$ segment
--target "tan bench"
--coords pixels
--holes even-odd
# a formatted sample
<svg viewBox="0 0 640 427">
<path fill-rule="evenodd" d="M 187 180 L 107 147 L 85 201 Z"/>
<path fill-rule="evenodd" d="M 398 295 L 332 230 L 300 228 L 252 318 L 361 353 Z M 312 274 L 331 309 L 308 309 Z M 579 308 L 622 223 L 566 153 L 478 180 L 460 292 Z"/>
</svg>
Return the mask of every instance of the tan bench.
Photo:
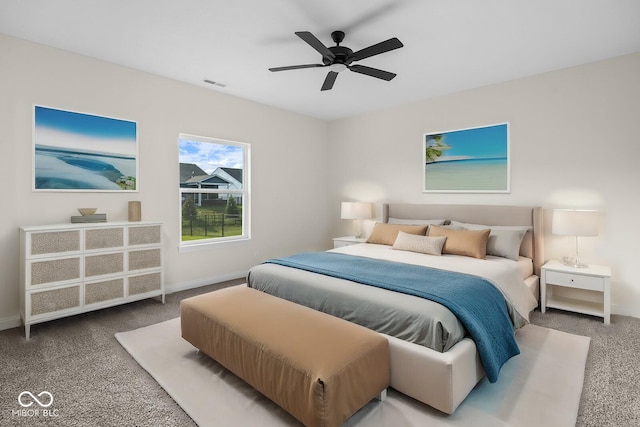
<svg viewBox="0 0 640 427">
<path fill-rule="evenodd" d="M 244 380 L 307 426 L 338 426 L 374 398 L 383 399 L 390 381 L 390 367 L 388 341 L 380 335 L 364 327 L 267 294 L 244 286 L 234 286 L 183 300 L 181 304 L 181 319 L 182 337 Z"/>
</svg>

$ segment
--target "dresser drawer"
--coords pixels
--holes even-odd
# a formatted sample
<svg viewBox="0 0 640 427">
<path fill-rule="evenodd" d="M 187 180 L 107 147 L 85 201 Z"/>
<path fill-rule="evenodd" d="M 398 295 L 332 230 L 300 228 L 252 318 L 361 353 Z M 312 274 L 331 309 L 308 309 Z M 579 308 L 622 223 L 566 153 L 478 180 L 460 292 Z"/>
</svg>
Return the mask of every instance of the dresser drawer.
<svg viewBox="0 0 640 427">
<path fill-rule="evenodd" d="M 112 228 L 101 228 L 85 230 L 85 249 L 88 250 L 114 248 L 122 247 L 124 244 L 124 228 L 120 227 L 116 227 Z"/>
<path fill-rule="evenodd" d="M 105 281 L 88 283 L 85 284 L 85 305 L 87 305 L 120 298 L 124 298 L 124 278 L 119 278 Z"/>
<path fill-rule="evenodd" d="M 596 291 L 604 291 L 604 280 L 600 277 L 588 276 L 579 274 L 551 271 L 546 271 L 546 282 L 551 285 L 555 284 L 563 286 Z"/>
<path fill-rule="evenodd" d="M 158 225 L 154 225 L 152 226 L 135 226 L 129 227 L 129 233 L 128 237 L 130 246 L 139 245 L 157 244 L 161 243 L 161 227 Z"/>
<path fill-rule="evenodd" d="M 81 279 L 80 261 L 80 257 L 65 258 L 49 259 L 38 261 L 31 261 L 27 263 L 28 272 L 27 286 L 35 286 Z"/>
<path fill-rule="evenodd" d="M 129 271 L 142 270 L 142 269 L 157 268 L 161 266 L 161 249 L 151 249 L 149 250 L 145 250 L 129 251 Z"/>
<path fill-rule="evenodd" d="M 85 257 L 85 277 L 90 277 L 124 272 L 124 253 L 118 251 L 118 253 L 95 255 Z"/>
<path fill-rule="evenodd" d="M 162 278 L 161 273 L 152 273 L 143 275 L 129 277 L 129 283 L 128 294 L 129 296 L 133 295 L 142 294 L 162 289 Z"/>
<path fill-rule="evenodd" d="M 34 316 L 80 307 L 80 286 L 78 285 L 68 287 L 37 292 L 32 292 L 28 294 L 30 301 L 30 308 L 29 315 Z"/>
<path fill-rule="evenodd" d="M 48 254 L 63 254 L 66 252 L 76 252 L 81 250 L 80 241 L 80 230 L 70 230 L 67 231 L 32 232 L 28 234 L 29 250 L 27 256 L 43 255 Z"/>
</svg>

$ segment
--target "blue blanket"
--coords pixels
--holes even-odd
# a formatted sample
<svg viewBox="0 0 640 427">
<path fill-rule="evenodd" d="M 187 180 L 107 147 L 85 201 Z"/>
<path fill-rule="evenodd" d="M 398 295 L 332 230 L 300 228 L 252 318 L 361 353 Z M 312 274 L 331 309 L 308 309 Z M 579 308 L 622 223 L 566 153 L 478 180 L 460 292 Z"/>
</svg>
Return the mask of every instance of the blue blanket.
<svg viewBox="0 0 640 427">
<path fill-rule="evenodd" d="M 458 317 L 475 342 L 489 382 L 496 382 L 501 368 L 506 361 L 520 352 L 515 339 L 514 329 L 508 314 L 506 302 L 500 291 L 492 284 L 486 280 L 476 276 L 427 267 L 329 252 L 312 252 L 299 254 L 285 258 L 272 259 L 265 262 L 304 270 L 403 293 L 428 299 L 444 305 Z"/>
</svg>

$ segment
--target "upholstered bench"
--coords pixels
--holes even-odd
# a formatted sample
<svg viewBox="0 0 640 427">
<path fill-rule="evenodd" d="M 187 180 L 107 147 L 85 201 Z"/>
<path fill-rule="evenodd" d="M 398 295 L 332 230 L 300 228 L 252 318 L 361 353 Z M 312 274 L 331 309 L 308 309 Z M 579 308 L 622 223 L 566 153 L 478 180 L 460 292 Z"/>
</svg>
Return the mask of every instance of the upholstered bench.
<svg viewBox="0 0 640 427">
<path fill-rule="evenodd" d="M 374 398 L 383 399 L 390 381 L 390 367 L 388 341 L 380 335 L 364 327 L 264 293 L 244 286 L 236 286 L 186 299 L 181 302 L 181 321 L 182 337 L 258 390 L 307 426 L 338 426 Z"/>
</svg>

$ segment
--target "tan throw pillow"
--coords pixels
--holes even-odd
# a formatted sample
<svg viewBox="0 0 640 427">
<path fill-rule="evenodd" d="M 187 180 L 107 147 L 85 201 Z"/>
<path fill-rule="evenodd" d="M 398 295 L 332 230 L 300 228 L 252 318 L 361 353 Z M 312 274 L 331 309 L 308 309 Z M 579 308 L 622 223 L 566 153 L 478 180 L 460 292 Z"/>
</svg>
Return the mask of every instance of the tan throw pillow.
<svg viewBox="0 0 640 427">
<path fill-rule="evenodd" d="M 387 245 L 393 245 L 397 237 L 399 231 L 411 234 L 424 236 L 429 225 L 406 225 L 396 224 L 376 223 L 367 241 L 369 243 Z"/>
<path fill-rule="evenodd" d="M 491 229 L 479 230 L 461 230 L 451 229 L 435 226 L 429 227 L 429 236 L 444 236 L 447 238 L 444 244 L 442 253 L 467 256 L 482 259 L 486 259 L 486 252 L 488 239 Z"/>
<path fill-rule="evenodd" d="M 531 233 L 528 233 L 529 240 L 523 244 L 523 240 L 532 227 L 528 226 L 492 226 L 452 221 L 452 225 L 465 229 L 476 230 L 487 229 L 491 229 L 487 244 L 487 255 L 491 255 L 508 258 L 517 261 L 519 257 L 521 247 L 524 246 L 523 254 L 529 252 L 525 249 L 532 246 L 531 240 Z"/>
<path fill-rule="evenodd" d="M 442 249 L 446 239 L 444 236 L 438 237 L 415 235 L 399 231 L 398 235 L 391 249 L 408 251 L 421 253 L 440 256 L 442 252 Z"/>
</svg>

